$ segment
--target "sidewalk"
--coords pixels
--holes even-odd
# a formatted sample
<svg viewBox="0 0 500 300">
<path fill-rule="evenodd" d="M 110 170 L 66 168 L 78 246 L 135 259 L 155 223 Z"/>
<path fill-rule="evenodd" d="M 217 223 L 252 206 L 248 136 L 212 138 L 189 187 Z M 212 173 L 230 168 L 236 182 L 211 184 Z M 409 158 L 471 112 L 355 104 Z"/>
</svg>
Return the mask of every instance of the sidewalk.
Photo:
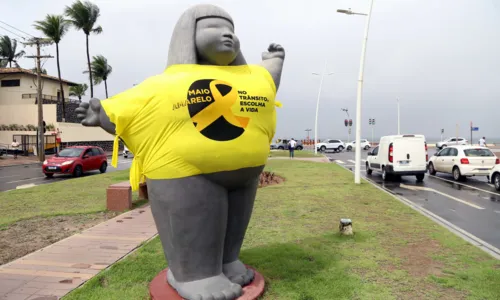
<svg viewBox="0 0 500 300">
<path fill-rule="evenodd" d="M 120 215 L 96 226 L 46 247 L 0 267 L 0 300 L 55 300 L 65 295 L 131 252 L 144 242 L 155 236 L 157 232 L 149 205 Z"/>
</svg>

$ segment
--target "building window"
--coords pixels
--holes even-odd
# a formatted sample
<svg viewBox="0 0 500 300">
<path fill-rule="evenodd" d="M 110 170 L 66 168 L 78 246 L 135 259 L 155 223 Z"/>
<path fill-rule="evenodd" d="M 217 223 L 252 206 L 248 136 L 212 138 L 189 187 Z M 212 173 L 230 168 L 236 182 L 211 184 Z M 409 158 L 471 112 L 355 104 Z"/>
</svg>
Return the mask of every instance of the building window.
<svg viewBox="0 0 500 300">
<path fill-rule="evenodd" d="M 9 80 L 1 80 L 1 87 L 13 87 L 20 86 L 20 79 L 13 79 Z"/>
</svg>

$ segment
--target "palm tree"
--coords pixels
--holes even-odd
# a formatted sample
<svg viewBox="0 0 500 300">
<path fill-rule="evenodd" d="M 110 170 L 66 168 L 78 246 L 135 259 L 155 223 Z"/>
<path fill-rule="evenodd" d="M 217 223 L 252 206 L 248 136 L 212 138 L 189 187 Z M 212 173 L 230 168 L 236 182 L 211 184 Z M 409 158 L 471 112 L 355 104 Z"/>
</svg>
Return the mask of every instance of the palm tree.
<svg viewBox="0 0 500 300">
<path fill-rule="evenodd" d="M 93 60 L 91 64 L 92 68 L 92 75 L 94 79 L 94 84 L 97 85 L 101 83 L 102 82 L 104 82 L 105 86 L 106 99 L 108 97 L 107 80 L 112 71 L 112 67 L 107 63 L 107 60 L 103 55 L 93 56 Z M 84 73 L 88 73 L 86 70 Z"/>
<path fill-rule="evenodd" d="M 60 65 L 59 54 L 59 43 L 64 35 L 65 35 L 69 28 L 69 22 L 61 15 L 53 15 L 47 14 L 45 19 L 41 21 L 35 21 L 34 27 L 38 30 L 42 32 L 46 37 L 53 41 L 56 45 L 56 51 L 57 63 L 58 75 L 61 93 L 62 103 L 63 117 L 63 121 L 65 120 L 66 116 L 65 101 L 63 85 L 61 77 Z"/>
<path fill-rule="evenodd" d="M 91 97 L 93 97 L 93 83 L 89 50 L 89 37 L 90 33 L 100 34 L 102 31 L 102 26 L 94 26 L 97 20 L 100 15 L 100 11 L 98 6 L 94 4 L 89 1 L 82 2 L 81 0 L 78 0 L 70 6 L 66 6 L 65 13 L 70 19 L 71 24 L 76 28 L 83 31 L 86 36 L 86 46 L 88 66 L 88 70 L 90 78 L 90 85 Z"/>
<path fill-rule="evenodd" d="M 15 67 L 19 67 L 17 60 L 22 57 L 25 53 L 26 52 L 22 50 L 16 53 L 17 49 L 17 40 L 13 39 L 12 40 L 6 35 L 0 37 L 0 57 L 3 57 L 2 61 L 7 61 L 10 68 L 12 68 L 12 64 L 14 61 Z"/>
<path fill-rule="evenodd" d="M 77 96 L 81 103 L 82 96 L 85 96 L 85 93 L 88 88 L 88 85 L 84 83 L 76 86 L 71 86 L 70 89 L 70 96 Z"/>
</svg>

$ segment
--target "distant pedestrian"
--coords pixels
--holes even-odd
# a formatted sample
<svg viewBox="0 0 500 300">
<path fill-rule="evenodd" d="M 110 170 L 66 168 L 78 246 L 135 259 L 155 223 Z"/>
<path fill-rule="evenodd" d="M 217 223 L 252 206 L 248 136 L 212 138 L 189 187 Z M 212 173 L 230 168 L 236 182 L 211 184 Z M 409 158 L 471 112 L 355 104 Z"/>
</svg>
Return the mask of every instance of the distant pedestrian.
<svg viewBox="0 0 500 300">
<path fill-rule="evenodd" d="M 14 154 L 14 159 L 17 159 L 17 154 L 19 146 L 19 144 L 16 140 L 15 138 L 11 145 L 12 150 L 13 148 Z"/>
<path fill-rule="evenodd" d="M 480 148 L 481 147 L 486 147 L 486 142 L 485 137 L 482 137 L 479 141 Z"/>
<path fill-rule="evenodd" d="M 293 138 L 289 141 L 288 145 L 289 151 L 289 155 L 292 160 L 294 157 L 294 153 L 295 147 L 297 143 Z"/>
</svg>

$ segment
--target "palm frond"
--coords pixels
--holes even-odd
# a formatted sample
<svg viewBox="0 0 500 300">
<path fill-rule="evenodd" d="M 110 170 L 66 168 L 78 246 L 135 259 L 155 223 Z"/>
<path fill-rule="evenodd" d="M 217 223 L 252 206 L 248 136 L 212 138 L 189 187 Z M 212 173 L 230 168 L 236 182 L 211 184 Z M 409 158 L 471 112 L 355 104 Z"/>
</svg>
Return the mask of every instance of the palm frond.
<svg viewBox="0 0 500 300">
<path fill-rule="evenodd" d="M 35 21 L 34 26 L 37 30 L 41 31 L 44 35 L 54 42 L 59 43 L 62 38 L 67 32 L 69 28 L 70 22 L 61 15 L 55 15 L 47 14 L 44 20 L 40 21 Z"/>
</svg>

